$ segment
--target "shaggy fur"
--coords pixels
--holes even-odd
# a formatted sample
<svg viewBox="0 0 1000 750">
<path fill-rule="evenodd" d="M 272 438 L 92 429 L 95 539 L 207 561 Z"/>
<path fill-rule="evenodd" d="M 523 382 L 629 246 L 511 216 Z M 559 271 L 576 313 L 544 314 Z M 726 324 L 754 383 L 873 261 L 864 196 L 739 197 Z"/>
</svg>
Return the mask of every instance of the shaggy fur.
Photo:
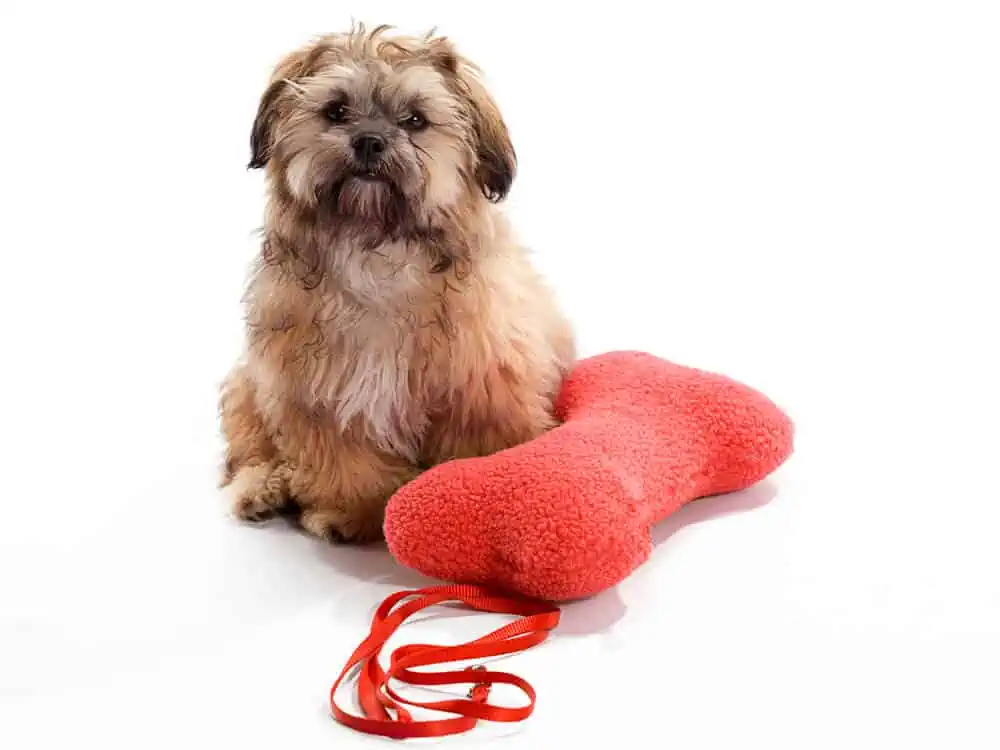
<svg viewBox="0 0 1000 750">
<path fill-rule="evenodd" d="M 287 511 L 309 532 L 333 541 L 368 541 L 380 537 L 387 498 L 422 470 L 451 459 L 489 454 L 528 441 L 554 426 L 553 401 L 575 355 L 571 329 L 496 206 L 505 197 L 515 176 L 516 156 L 504 121 L 474 68 L 445 38 L 390 37 L 384 27 L 321 37 L 280 61 L 261 99 L 251 138 L 251 168 L 266 168 L 268 193 L 262 248 L 246 290 L 247 351 L 225 381 L 221 397 L 221 422 L 228 449 L 223 484 L 229 487 L 236 516 L 253 522 Z M 376 164 L 361 162 L 355 143 L 369 133 L 385 144 Z"/>
</svg>

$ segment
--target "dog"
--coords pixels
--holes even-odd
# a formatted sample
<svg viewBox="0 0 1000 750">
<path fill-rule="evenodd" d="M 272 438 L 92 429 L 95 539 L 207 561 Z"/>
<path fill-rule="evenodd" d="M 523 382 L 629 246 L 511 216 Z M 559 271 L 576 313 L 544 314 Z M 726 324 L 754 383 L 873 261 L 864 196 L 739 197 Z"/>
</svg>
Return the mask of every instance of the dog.
<svg viewBox="0 0 1000 750">
<path fill-rule="evenodd" d="M 445 36 L 404 36 L 383 25 L 370 31 L 358 25 L 349 31 L 317 37 L 278 62 L 261 97 L 251 131 L 249 168 L 265 170 L 267 190 L 261 245 L 244 292 L 246 346 L 222 385 L 219 406 L 225 449 L 223 479 L 234 516 L 252 523 L 287 515 L 307 532 L 328 541 L 361 543 L 380 540 L 386 502 L 397 489 L 429 468 L 446 461 L 488 455 L 535 438 L 555 426 L 553 401 L 576 355 L 573 332 L 551 289 L 536 270 L 499 209 L 514 181 L 517 161 L 509 130 L 478 69 Z"/>
</svg>

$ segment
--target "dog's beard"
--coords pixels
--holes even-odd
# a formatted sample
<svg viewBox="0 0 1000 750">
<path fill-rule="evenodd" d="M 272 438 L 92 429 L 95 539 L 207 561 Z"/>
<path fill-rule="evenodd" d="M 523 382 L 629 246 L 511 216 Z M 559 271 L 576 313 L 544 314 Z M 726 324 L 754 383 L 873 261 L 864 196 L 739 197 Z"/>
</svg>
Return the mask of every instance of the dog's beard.
<svg viewBox="0 0 1000 750">
<path fill-rule="evenodd" d="M 339 218 L 352 218 L 377 224 L 385 231 L 400 229 L 406 222 L 410 213 L 407 198 L 394 180 L 380 176 L 373 176 L 351 173 L 338 179 L 319 191 L 318 199 L 320 206 L 333 216 Z"/>
</svg>

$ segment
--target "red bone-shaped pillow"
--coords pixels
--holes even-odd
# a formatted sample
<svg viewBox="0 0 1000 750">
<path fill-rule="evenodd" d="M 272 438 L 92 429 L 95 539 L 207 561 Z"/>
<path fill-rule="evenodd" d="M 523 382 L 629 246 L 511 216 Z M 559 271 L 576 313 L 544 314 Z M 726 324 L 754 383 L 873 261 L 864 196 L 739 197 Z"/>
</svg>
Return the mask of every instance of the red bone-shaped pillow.
<svg viewBox="0 0 1000 750">
<path fill-rule="evenodd" d="M 642 352 L 615 352 L 580 361 L 565 382 L 556 406 L 561 425 L 536 440 L 487 457 L 459 460 L 440 465 L 403 487 L 389 502 L 384 529 L 390 551 L 403 564 L 429 576 L 457 582 L 488 584 L 544 600 L 561 601 L 589 596 L 618 583 L 650 556 L 650 527 L 692 499 L 744 489 L 773 472 L 792 452 L 793 427 L 787 416 L 764 395 L 727 377 L 673 364 Z"/>
</svg>

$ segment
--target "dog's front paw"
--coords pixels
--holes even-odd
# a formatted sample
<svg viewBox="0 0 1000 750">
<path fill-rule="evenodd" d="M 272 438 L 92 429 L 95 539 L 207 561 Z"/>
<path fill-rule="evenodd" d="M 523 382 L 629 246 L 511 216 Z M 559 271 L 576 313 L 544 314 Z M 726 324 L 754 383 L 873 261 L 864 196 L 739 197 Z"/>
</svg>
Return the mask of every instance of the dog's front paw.
<svg viewBox="0 0 1000 750">
<path fill-rule="evenodd" d="M 233 515 L 244 521 L 257 523 L 268 520 L 283 512 L 288 504 L 287 479 L 282 469 L 271 464 L 265 463 L 241 467 L 227 486 Z"/>
<path fill-rule="evenodd" d="M 303 510 L 298 520 L 299 525 L 308 532 L 331 543 L 340 544 L 350 543 L 363 544 L 382 539 L 382 527 L 383 513 L 371 508 L 359 508 L 351 512 L 334 509 L 313 509 Z"/>
</svg>

